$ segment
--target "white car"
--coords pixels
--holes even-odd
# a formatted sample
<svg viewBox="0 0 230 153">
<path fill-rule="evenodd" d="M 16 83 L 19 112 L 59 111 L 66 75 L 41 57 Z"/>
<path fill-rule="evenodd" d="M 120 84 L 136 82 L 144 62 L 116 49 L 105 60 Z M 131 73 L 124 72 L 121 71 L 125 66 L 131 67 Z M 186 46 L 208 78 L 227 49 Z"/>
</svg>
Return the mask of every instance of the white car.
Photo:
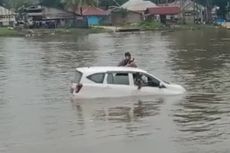
<svg viewBox="0 0 230 153">
<path fill-rule="evenodd" d="M 143 70 L 137 68 L 125 67 L 84 67 L 80 68 L 76 68 L 75 77 L 72 83 L 71 89 L 71 93 L 73 94 L 75 98 L 81 99 L 92 98 L 104 98 L 116 97 L 139 96 L 163 95 L 175 95 L 182 94 L 186 91 L 182 86 L 165 82 L 159 79 Z"/>
</svg>

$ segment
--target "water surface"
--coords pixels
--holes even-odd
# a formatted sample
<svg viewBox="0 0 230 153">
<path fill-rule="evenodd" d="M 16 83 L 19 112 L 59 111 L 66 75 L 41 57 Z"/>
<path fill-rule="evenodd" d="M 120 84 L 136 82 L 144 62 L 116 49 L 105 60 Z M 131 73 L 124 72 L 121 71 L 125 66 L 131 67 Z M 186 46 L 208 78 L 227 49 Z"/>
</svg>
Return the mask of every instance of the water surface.
<svg viewBox="0 0 230 153">
<path fill-rule="evenodd" d="M 202 31 L 152 32 L 130 33 L 113 33 L 91 34 L 85 36 L 79 35 L 71 37 L 35 38 L 0 38 L 0 153 L 41 153 L 61 153 L 65 152 L 72 153 L 115 153 L 120 152 L 135 153 L 143 152 L 150 153 L 154 152 L 159 153 L 223 153 L 230 152 L 230 128 L 230 59 L 230 31 L 222 31 L 215 29 L 209 29 Z M 125 51 L 131 51 L 139 67 L 144 69 L 165 80 L 183 85 L 189 91 L 184 95 L 180 96 L 107 99 L 103 99 L 80 101 L 72 100 L 68 90 L 73 74 L 74 68 L 81 66 L 116 65 L 121 59 Z"/>
</svg>

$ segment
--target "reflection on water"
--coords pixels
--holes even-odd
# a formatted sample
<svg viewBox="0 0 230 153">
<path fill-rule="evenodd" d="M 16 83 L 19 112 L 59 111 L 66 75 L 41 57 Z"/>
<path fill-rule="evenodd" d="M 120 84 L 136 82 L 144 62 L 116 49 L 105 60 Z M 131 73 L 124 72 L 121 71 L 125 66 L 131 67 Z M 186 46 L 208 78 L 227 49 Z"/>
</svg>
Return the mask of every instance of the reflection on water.
<svg viewBox="0 0 230 153">
<path fill-rule="evenodd" d="M 110 152 L 124 152 L 131 153 L 144 152 L 171 153 L 189 153 L 195 150 L 199 153 L 209 152 L 218 153 L 230 151 L 229 142 L 230 135 L 229 124 L 230 109 L 229 105 L 230 79 L 230 63 L 229 59 L 230 53 L 230 31 L 224 31 L 216 29 L 209 29 L 202 31 L 153 32 L 123 33 L 112 33 L 77 35 L 73 37 L 37 38 L 0 38 L 0 153 L 6 153 L 45 152 L 49 153 L 78 152 L 86 152 L 90 153 L 97 152 L 105 153 Z M 75 68 L 81 66 L 104 65 L 116 65 L 121 59 L 125 51 L 131 51 L 137 64 L 142 68 L 165 80 L 183 85 L 188 90 L 187 95 L 167 97 L 135 97 L 112 99 L 102 99 L 78 101 L 70 98 L 69 87 Z"/>
<path fill-rule="evenodd" d="M 96 120 L 100 120 L 118 122 L 129 122 L 136 121 L 140 118 L 149 117 L 154 116 L 159 114 L 160 108 L 159 110 L 159 105 L 163 103 L 163 100 L 161 99 L 154 101 L 143 101 L 135 99 L 126 99 L 126 100 L 131 102 L 131 106 L 127 105 L 124 106 L 123 107 L 121 102 L 119 102 L 119 105 L 115 106 L 107 107 L 109 108 L 102 107 L 99 109 L 93 109 L 94 112 L 92 114 Z M 84 105 L 83 102 L 78 102 L 77 100 L 73 100 L 73 107 L 77 109 L 76 110 L 78 113 L 79 118 L 82 118 L 83 109 L 81 105 Z M 125 99 L 114 99 L 114 101 L 122 101 Z M 99 106 L 103 106 L 102 104 L 98 104 Z M 133 100 L 133 102 L 130 101 Z"/>
<path fill-rule="evenodd" d="M 141 100 L 139 98 L 135 98 L 129 97 L 131 98 L 106 99 L 88 100 L 72 100 L 72 106 L 76 113 L 78 121 L 79 126 L 82 126 L 81 130 L 81 134 L 87 132 L 85 125 L 89 122 L 93 124 L 98 124 L 99 122 L 101 126 L 95 128 L 97 132 L 97 137 L 100 138 L 107 137 L 111 137 L 109 136 L 115 137 L 123 135 L 127 135 L 129 137 L 148 135 L 151 135 L 155 129 L 150 130 L 146 130 L 150 128 L 152 123 L 148 123 L 148 118 L 156 118 L 159 114 L 161 110 L 161 106 L 164 104 L 164 100 L 161 98 L 157 98 L 153 97 Z M 105 126 L 109 126 L 111 129 L 107 132 L 104 131 Z M 142 129 L 147 129 L 145 130 Z"/>
</svg>

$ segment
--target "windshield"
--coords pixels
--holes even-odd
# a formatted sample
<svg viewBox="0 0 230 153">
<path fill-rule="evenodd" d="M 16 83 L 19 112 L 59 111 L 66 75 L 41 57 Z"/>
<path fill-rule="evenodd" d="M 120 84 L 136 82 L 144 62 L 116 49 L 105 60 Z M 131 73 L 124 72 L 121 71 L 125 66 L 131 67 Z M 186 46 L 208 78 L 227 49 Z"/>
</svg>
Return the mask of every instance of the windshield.
<svg viewBox="0 0 230 153">
<path fill-rule="evenodd" d="M 75 83 L 79 83 L 81 81 L 82 73 L 78 71 L 76 71 L 75 74 L 73 82 Z"/>
</svg>

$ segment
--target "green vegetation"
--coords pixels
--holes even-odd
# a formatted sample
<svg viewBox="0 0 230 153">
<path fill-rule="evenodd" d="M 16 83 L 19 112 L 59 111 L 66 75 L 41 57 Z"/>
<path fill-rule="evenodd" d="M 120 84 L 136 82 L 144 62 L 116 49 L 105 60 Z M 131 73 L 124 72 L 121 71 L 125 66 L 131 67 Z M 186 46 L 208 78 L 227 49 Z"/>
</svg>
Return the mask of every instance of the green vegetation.
<svg viewBox="0 0 230 153">
<path fill-rule="evenodd" d="M 144 21 L 140 23 L 139 23 L 138 27 L 144 30 L 150 30 L 163 29 L 164 27 L 164 25 L 159 22 L 153 21 Z"/>
<path fill-rule="evenodd" d="M 75 11 L 78 10 L 79 7 L 86 6 L 94 6 L 96 4 L 95 0 L 63 0 L 58 3 L 61 3 L 66 9 L 70 9 L 68 8 L 72 9 L 73 12 L 77 12 Z M 44 1 L 46 0 L 42 0 Z"/>
<path fill-rule="evenodd" d="M 179 24 L 175 25 L 167 26 L 159 22 L 153 21 L 144 21 L 140 23 L 139 23 L 138 27 L 142 29 L 143 30 L 198 30 L 210 28 L 214 28 L 216 27 L 212 25 L 196 24 Z"/>
<path fill-rule="evenodd" d="M 4 27 L 1 27 L 0 30 L 0 37 L 7 36 L 21 36 L 21 35 L 17 30 Z"/>
<path fill-rule="evenodd" d="M 119 6 L 123 4 L 129 0 L 0 0 L 0 5 L 2 5 L 8 8 L 14 9 L 18 10 L 17 9 L 28 6 L 36 2 L 38 2 L 45 6 L 51 7 L 68 8 L 75 10 L 81 6 L 95 5 L 106 9 L 112 6 Z M 210 11 L 213 6 L 219 6 L 220 8 L 218 11 L 218 16 L 224 18 L 228 11 L 229 13 L 230 11 L 230 1 L 228 0 L 195 0 L 196 2 L 205 6 L 209 9 L 207 10 Z M 164 3 L 170 3 L 176 0 L 150 0 L 153 2 L 157 4 Z M 182 0 L 183 3 L 186 0 Z"/>
<path fill-rule="evenodd" d="M 107 29 L 99 27 L 90 27 L 89 32 L 92 33 L 99 33 L 108 32 L 112 32 L 112 30 Z"/>
<path fill-rule="evenodd" d="M 63 35 L 72 35 L 80 33 L 87 33 L 85 34 L 90 33 L 96 33 L 107 32 L 109 31 L 103 28 L 97 27 L 92 27 L 88 29 L 71 28 L 66 28 L 68 29 L 62 28 L 58 28 L 49 32 L 50 34 L 54 33 L 56 36 L 56 34 L 58 35 L 62 34 Z"/>
<path fill-rule="evenodd" d="M 199 30 L 211 28 L 217 28 L 215 26 L 211 25 L 197 24 L 182 24 L 180 25 L 176 25 L 172 28 L 174 29 L 181 30 Z"/>
<path fill-rule="evenodd" d="M 111 31 L 103 28 L 97 27 L 92 27 L 87 29 L 71 28 L 67 28 L 47 29 L 36 29 L 26 30 L 24 29 L 19 31 L 15 29 L 5 28 L 7 27 L 3 27 L 1 28 L 0 29 L 0 37 L 12 37 L 29 36 L 34 36 L 38 37 L 43 36 L 49 37 L 50 36 L 61 36 L 72 35 L 85 34 L 96 33 L 109 32 Z"/>
<path fill-rule="evenodd" d="M 46 6 L 51 6 L 56 7 L 60 6 L 64 4 L 67 5 L 72 4 L 77 5 L 75 4 L 88 5 L 97 5 L 97 4 L 101 7 L 118 6 L 128 1 L 129 0 L 0 0 L 0 5 L 4 5 L 9 7 L 10 8 L 16 8 L 20 7 L 24 5 L 31 4 L 35 2 L 39 2 Z M 229 0 L 197 0 L 195 1 L 205 6 L 213 6 L 215 5 L 220 6 L 220 13 L 223 12 L 227 11 L 226 5 L 227 6 L 228 6 Z M 157 4 L 160 3 L 169 3 L 175 1 L 173 0 L 150 0 L 153 2 Z M 185 0 L 181 0 L 183 1 Z"/>
<path fill-rule="evenodd" d="M 13 9 L 17 9 L 24 6 L 28 6 L 33 3 L 33 0 L 0 0 L 0 5 L 2 5 L 8 8 Z"/>
</svg>

